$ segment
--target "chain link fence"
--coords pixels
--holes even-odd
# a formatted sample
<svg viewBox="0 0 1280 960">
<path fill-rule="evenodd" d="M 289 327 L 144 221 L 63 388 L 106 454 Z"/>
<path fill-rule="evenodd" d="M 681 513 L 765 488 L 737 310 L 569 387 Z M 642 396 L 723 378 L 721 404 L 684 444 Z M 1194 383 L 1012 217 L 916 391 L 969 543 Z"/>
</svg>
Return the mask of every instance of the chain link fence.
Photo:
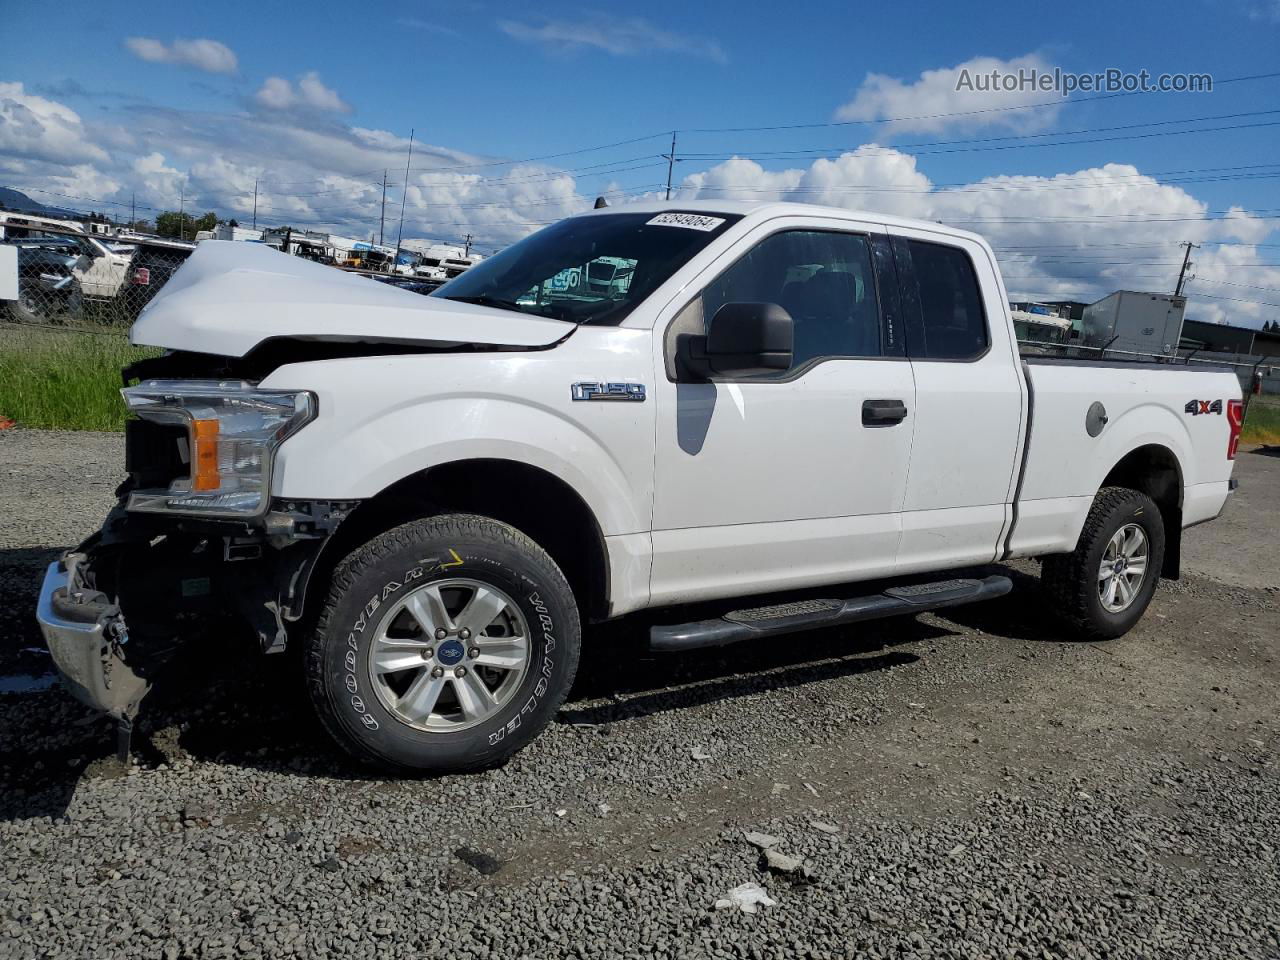
<svg viewBox="0 0 1280 960">
<path fill-rule="evenodd" d="M 77 326 L 128 326 L 189 256 L 195 245 L 156 239 L 101 237 L 68 231 L 22 227 L 5 224 L 0 242 L 17 248 L 18 299 L 0 302 L 0 313 L 8 323 Z"/>
<path fill-rule="evenodd" d="M 80 233 L 15 227 L 0 223 L 0 243 L 18 248 L 18 299 L 0 302 L 0 322 L 47 326 L 127 328 L 189 257 L 195 244 L 137 236 L 98 237 Z M 342 267 L 336 267 L 424 295 L 440 287 L 442 280 Z"/>
</svg>

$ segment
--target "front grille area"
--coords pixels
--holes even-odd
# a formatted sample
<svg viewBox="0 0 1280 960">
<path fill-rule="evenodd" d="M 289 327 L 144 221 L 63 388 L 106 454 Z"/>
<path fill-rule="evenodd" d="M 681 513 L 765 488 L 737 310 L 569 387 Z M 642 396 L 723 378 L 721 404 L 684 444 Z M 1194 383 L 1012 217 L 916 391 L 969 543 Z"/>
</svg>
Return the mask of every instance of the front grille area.
<svg viewBox="0 0 1280 960">
<path fill-rule="evenodd" d="M 167 488 L 173 479 L 189 475 L 189 443 L 187 430 L 183 425 L 163 424 L 134 418 L 126 423 L 126 470 L 131 476 L 134 489 L 156 489 Z"/>
</svg>

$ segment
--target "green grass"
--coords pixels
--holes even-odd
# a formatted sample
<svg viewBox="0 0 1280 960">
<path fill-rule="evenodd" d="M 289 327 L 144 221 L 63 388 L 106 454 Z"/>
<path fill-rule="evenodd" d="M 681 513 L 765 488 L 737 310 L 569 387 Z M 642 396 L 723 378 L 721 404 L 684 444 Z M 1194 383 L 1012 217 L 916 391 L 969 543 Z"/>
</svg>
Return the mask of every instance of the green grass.
<svg viewBox="0 0 1280 960">
<path fill-rule="evenodd" d="M 159 351 L 131 346 L 123 333 L 87 333 L 56 330 L 11 328 L 0 330 L 0 419 L 9 418 L 24 428 L 114 431 L 122 430 L 126 413 L 120 393 L 120 368 L 142 357 L 158 355 Z"/>
<path fill-rule="evenodd" d="M 1264 399 L 1257 397 L 1251 399 L 1241 435 L 1241 442 L 1263 444 L 1280 444 L 1280 403 L 1273 402 L 1274 398 L 1268 397 Z"/>
</svg>

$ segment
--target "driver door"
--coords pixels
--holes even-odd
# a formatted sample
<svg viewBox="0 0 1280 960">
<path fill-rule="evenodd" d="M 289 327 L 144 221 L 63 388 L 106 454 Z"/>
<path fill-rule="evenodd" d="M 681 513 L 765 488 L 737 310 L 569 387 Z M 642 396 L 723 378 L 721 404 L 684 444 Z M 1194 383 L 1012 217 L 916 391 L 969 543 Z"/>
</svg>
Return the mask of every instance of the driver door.
<svg viewBox="0 0 1280 960">
<path fill-rule="evenodd" d="M 913 429 L 914 385 L 911 364 L 905 360 L 892 260 L 884 229 L 876 224 L 785 217 L 761 225 L 699 277 L 697 294 L 675 301 L 658 319 L 658 398 L 651 599 L 655 605 L 763 593 L 885 575 L 893 572 L 901 533 L 901 518 Z M 734 301 L 779 303 L 793 316 L 795 347 L 791 368 L 776 375 L 697 382 L 681 374 L 676 358 L 682 337 L 701 334 L 719 306 Z M 907 415 L 894 420 L 877 401 L 900 401 Z"/>
</svg>

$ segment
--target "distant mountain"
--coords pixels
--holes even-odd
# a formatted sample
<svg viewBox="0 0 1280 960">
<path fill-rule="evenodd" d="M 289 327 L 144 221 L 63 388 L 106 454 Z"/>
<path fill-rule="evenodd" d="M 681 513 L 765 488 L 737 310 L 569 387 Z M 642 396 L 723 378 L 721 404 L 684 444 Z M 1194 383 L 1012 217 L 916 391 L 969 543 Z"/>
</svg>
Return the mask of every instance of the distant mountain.
<svg viewBox="0 0 1280 960">
<path fill-rule="evenodd" d="M 69 217 L 78 218 L 82 215 L 70 210 L 49 206 L 31 198 L 18 190 L 6 187 L 0 187 L 0 206 L 7 209 L 55 217 L 65 218 Z"/>
</svg>

